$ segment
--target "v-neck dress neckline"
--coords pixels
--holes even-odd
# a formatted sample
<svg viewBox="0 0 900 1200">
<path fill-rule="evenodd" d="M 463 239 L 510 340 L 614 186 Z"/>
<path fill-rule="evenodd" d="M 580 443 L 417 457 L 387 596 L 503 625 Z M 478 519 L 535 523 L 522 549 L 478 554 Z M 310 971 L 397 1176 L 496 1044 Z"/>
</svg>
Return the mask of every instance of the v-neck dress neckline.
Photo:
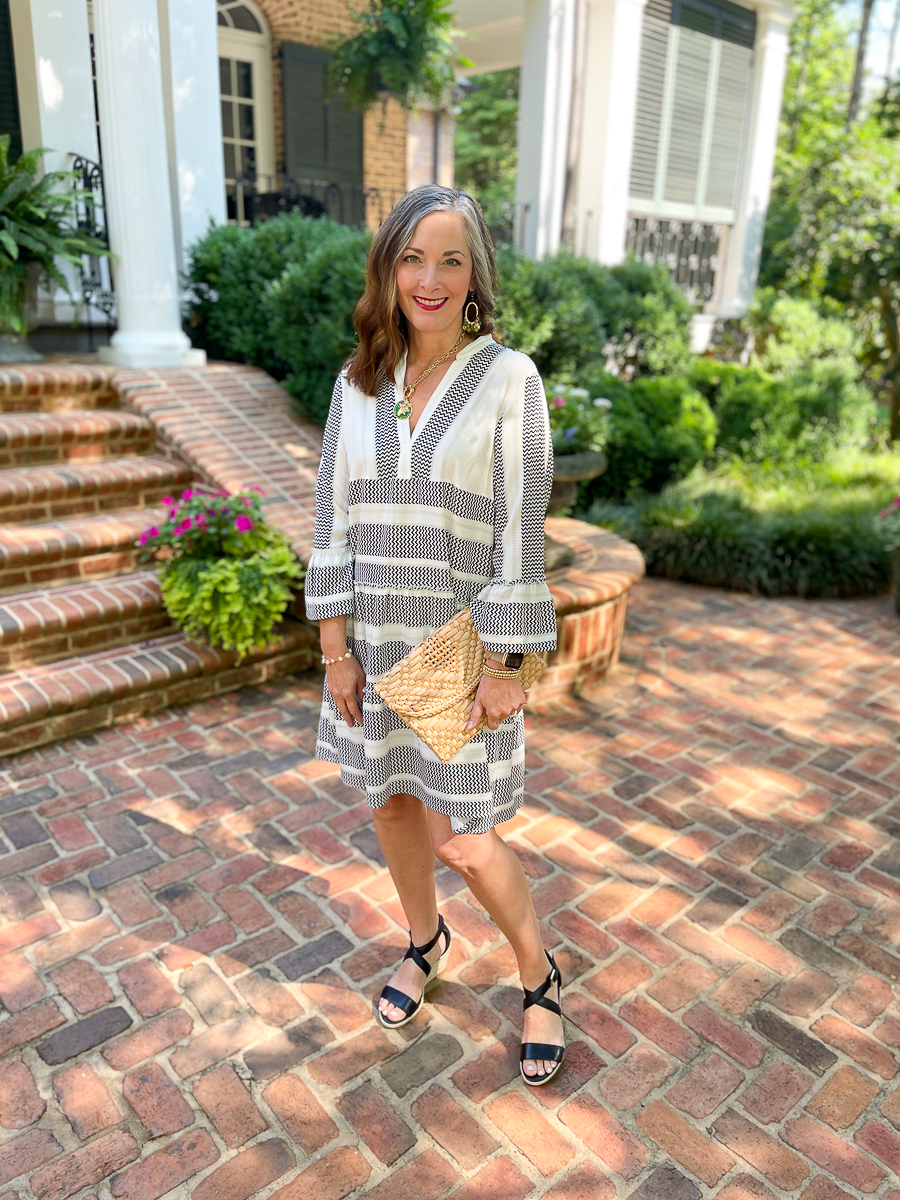
<svg viewBox="0 0 900 1200">
<path fill-rule="evenodd" d="M 414 430 L 410 428 L 409 419 L 397 417 L 398 433 L 401 449 L 401 460 L 404 456 L 404 446 L 409 452 L 419 433 L 427 423 L 453 383 L 473 354 L 483 346 L 494 339 L 490 335 L 481 335 L 460 350 L 430 397 L 417 422 Z M 408 354 L 403 355 L 396 369 L 395 376 L 395 403 L 400 401 L 403 397 L 404 380 Z"/>
</svg>

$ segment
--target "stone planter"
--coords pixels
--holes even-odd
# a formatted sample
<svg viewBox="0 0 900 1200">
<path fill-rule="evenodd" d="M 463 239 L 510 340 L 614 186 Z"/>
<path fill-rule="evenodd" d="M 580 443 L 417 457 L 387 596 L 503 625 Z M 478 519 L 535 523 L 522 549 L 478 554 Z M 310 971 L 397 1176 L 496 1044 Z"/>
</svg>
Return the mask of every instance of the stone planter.
<svg viewBox="0 0 900 1200">
<path fill-rule="evenodd" d="M 555 455 L 553 484 L 547 514 L 551 517 L 563 510 L 572 507 L 577 500 L 577 483 L 603 475 L 607 467 L 607 459 L 601 452 L 585 451 L 570 455 Z M 545 571 L 549 572 L 567 567 L 574 560 L 574 552 L 570 546 L 551 538 L 545 531 Z"/>
<path fill-rule="evenodd" d="M 24 336 L 9 332 L 0 332 L 0 363 L 9 364 L 32 363 L 44 361 L 44 356 L 32 348 Z"/>
</svg>

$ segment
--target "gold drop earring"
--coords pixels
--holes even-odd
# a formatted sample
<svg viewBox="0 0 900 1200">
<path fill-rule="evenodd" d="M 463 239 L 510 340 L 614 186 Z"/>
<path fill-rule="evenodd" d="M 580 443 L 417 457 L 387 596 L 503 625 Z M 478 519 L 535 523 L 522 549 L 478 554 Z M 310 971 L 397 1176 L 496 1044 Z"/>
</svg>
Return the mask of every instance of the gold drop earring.
<svg viewBox="0 0 900 1200">
<path fill-rule="evenodd" d="M 463 310 L 463 322 L 462 327 L 465 333 L 471 335 L 477 334 L 481 328 L 481 324 L 479 307 L 473 293 L 471 294 Z"/>
</svg>

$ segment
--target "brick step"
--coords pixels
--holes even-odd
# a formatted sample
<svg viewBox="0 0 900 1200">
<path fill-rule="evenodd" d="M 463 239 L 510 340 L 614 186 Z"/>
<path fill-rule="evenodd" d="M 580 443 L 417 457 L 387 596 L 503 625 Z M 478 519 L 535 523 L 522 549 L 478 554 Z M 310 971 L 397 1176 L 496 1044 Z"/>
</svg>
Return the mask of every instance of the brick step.
<svg viewBox="0 0 900 1200">
<path fill-rule="evenodd" d="M 155 443 L 155 432 L 151 423 L 138 414 L 127 411 L 82 409 L 69 412 L 47 412 L 23 414 L 0 414 L 0 468 L 81 460 L 94 460 L 117 456 L 142 454 L 152 450 Z"/>
<path fill-rule="evenodd" d="M 26 665 L 56 661 L 88 652 L 136 643 L 170 634 L 175 629 L 163 606 L 156 574 L 148 572 L 138 572 L 110 579 L 94 580 L 61 586 L 52 590 L 39 590 L 17 593 L 0 602 L 0 669 L 6 670 Z"/>
<path fill-rule="evenodd" d="M 80 579 L 98 579 L 135 570 L 138 564 L 138 551 L 134 542 L 143 529 L 164 519 L 165 509 L 152 508 L 77 518 L 65 521 L 0 528 L 0 594 L 36 588 L 51 588 Z"/>
<path fill-rule="evenodd" d="M 40 522 L 59 517 L 158 504 L 166 493 L 190 484 L 192 474 L 189 467 L 163 458 L 133 456 L 83 465 L 76 464 L 0 470 L 0 520 L 23 522 Z"/>
<path fill-rule="evenodd" d="M 85 656 L 9 672 L 0 678 L 0 754 L 13 753 L 136 718 L 161 709 L 262 682 L 277 675 L 309 669 L 315 661 L 314 633 L 305 624 L 287 619 L 280 628 L 278 641 L 238 663 L 233 653 L 198 645 L 179 633 L 161 639 L 149 647 L 115 648 Z"/>
<path fill-rule="evenodd" d="M 50 365 L 0 368 L 0 413 L 52 412 L 93 409 L 114 409 L 119 407 L 119 397 L 110 384 L 114 368 L 99 366 L 71 366 Z"/>
</svg>

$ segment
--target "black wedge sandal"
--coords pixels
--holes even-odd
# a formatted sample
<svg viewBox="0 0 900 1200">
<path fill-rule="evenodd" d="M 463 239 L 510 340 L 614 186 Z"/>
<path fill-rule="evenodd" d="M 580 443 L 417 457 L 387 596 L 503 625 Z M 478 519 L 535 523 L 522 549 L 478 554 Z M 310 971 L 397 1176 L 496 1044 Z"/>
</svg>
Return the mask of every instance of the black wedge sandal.
<svg viewBox="0 0 900 1200">
<path fill-rule="evenodd" d="M 449 950 L 451 939 L 451 934 L 442 917 L 439 917 L 438 931 L 428 943 L 418 947 L 414 946 L 410 936 L 410 945 L 403 959 L 412 959 L 426 977 L 419 1000 L 415 1001 L 408 995 L 389 985 L 384 988 L 379 996 L 403 1011 L 405 1015 L 402 1019 L 395 1021 L 389 1020 L 375 1003 L 375 1015 L 378 1022 L 384 1028 L 398 1028 L 405 1025 L 416 1016 L 423 1004 L 427 989 L 436 982 L 441 962 Z M 432 966 L 424 956 L 437 944 L 442 935 L 445 939 L 444 949 L 438 959 Z"/>
<path fill-rule="evenodd" d="M 526 1042 L 521 1045 L 520 1056 L 520 1071 L 522 1078 L 527 1085 L 533 1087 L 545 1085 L 556 1076 L 562 1066 L 565 1049 L 565 1045 Z M 562 1017 L 559 1001 L 562 981 L 560 972 L 551 954 L 544 950 L 552 969 L 546 979 L 537 989 L 530 991 L 523 987 L 524 995 L 523 1012 L 535 1004 Z M 540 1061 L 552 1061 L 557 1065 L 548 1073 L 531 1076 L 527 1075 L 523 1069 L 525 1060 Z M 546 994 L 555 983 L 557 990 L 557 1001 L 548 998 Z"/>
</svg>

